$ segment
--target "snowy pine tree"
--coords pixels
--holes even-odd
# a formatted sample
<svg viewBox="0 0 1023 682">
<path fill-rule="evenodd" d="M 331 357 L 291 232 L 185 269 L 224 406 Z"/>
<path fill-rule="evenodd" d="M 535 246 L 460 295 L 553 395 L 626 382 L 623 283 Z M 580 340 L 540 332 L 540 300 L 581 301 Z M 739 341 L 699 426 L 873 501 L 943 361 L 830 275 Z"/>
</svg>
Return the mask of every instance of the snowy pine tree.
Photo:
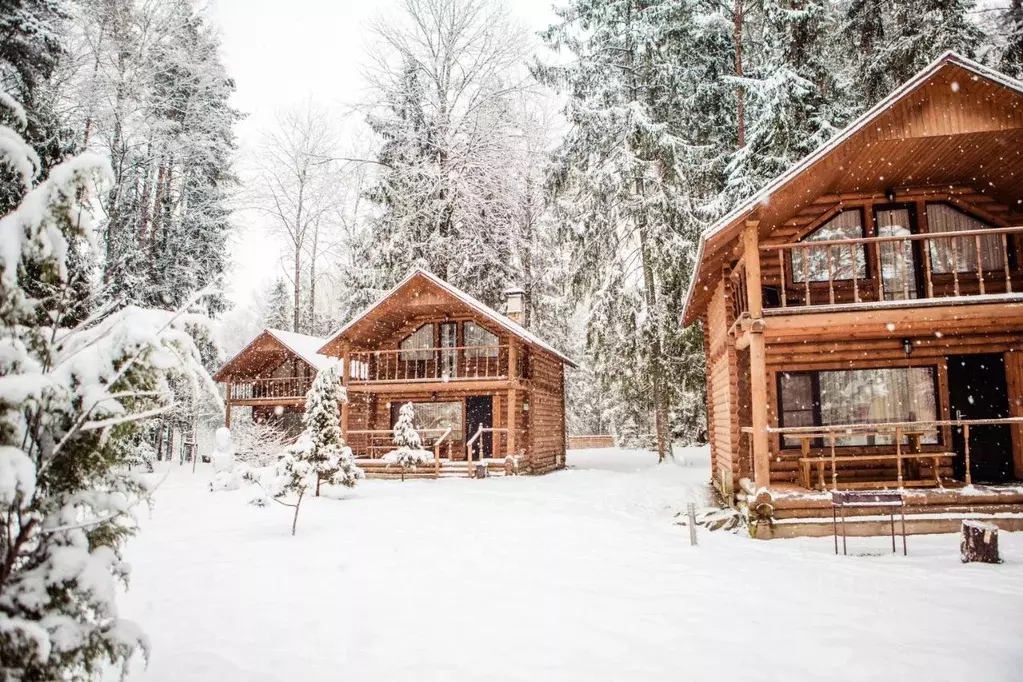
<svg viewBox="0 0 1023 682">
<path fill-rule="evenodd" d="M 406 472 L 427 461 L 425 457 L 426 453 L 422 449 L 422 440 L 414 424 L 414 405 L 410 402 L 405 404 L 400 408 L 398 418 L 393 429 L 393 443 L 397 446 L 396 450 L 386 456 L 387 460 L 398 465 L 401 469 L 402 481 L 404 479 Z"/>
<path fill-rule="evenodd" d="M 304 416 L 305 434 L 310 446 L 303 456 L 311 465 L 316 478 L 315 494 L 319 496 L 321 482 L 348 487 L 353 487 L 364 474 L 356 465 L 351 449 L 345 444 L 342 436 L 340 420 L 340 404 L 347 401 L 347 392 L 341 381 L 341 364 L 336 362 L 319 370 L 307 395 Z"/>
<path fill-rule="evenodd" d="M 1005 44 L 1002 50 L 998 64 L 999 70 L 1017 79 L 1023 78 L 1023 0 L 1012 0 L 1009 7 L 1002 15 L 1000 24 L 1005 40 Z"/>
<path fill-rule="evenodd" d="M 613 415 L 619 432 L 655 433 L 660 459 L 669 456 L 673 393 L 702 383 L 700 334 L 679 330 L 677 308 L 683 297 L 705 211 L 720 191 L 724 149 L 729 149 L 735 128 L 721 115 L 705 116 L 702 111 L 730 110 L 733 89 L 719 77 L 731 68 L 730 25 L 719 12 L 702 17 L 704 8 L 695 2 L 656 2 L 575 0 L 557 11 L 562 20 L 543 35 L 549 47 L 572 58 L 536 67 L 538 78 L 570 96 L 565 115 L 572 125 L 555 154 L 551 178 L 564 238 L 572 244 L 572 282 L 576 300 L 590 304 L 587 353 L 604 390 L 620 408 Z M 698 410 L 683 431 L 698 431 L 703 420 Z"/>
<path fill-rule="evenodd" d="M 293 316 L 291 295 L 283 279 L 278 278 L 270 291 L 265 304 L 265 324 L 267 328 L 287 331 L 292 328 Z"/>
<path fill-rule="evenodd" d="M 83 323 L 69 323 L 59 302 L 68 298 L 70 246 L 76 242 L 91 244 L 95 237 L 89 211 L 78 202 L 92 193 L 92 179 L 109 180 L 110 165 L 91 154 L 73 158 L 51 168 L 46 180 L 35 184 L 40 158 L 12 129 L 0 126 L 2 161 L 20 174 L 26 194 L 17 208 L 0 219 L 0 432 L 0 515 L 5 521 L 0 537 L 0 678 L 19 680 L 99 679 L 107 665 L 122 669 L 146 641 L 136 626 L 119 618 L 115 599 L 117 582 L 126 581 L 129 569 L 120 556 L 124 542 L 136 531 L 132 509 L 148 496 L 147 485 L 128 470 L 141 454 L 138 437 L 149 419 L 174 408 L 171 382 L 188 375 L 192 387 L 213 386 L 179 314 L 129 307 L 116 312 L 98 311 Z M 29 277 L 39 277 L 48 295 L 41 300 L 25 289 Z M 9 96 L 0 94 L 0 100 L 23 125 L 27 117 Z"/>
<path fill-rule="evenodd" d="M 831 13 L 831 3 L 824 0 L 807 0 L 794 4 L 781 0 L 765 0 L 762 6 L 764 44 L 743 85 L 748 96 L 746 130 L 746 145 L 738 150 L 729 165 L 727 194 L 735 201 L 744 200 L 799 160 L 829 140 L 853 116 L 827 59 L 836 19 Z"/>
<path fill-rule="evenodd" d="M 847 7 L 841 31 L 845 43 L 832 69 L 848 73 L 847 79 L 857 96 L 861 110 L 873 105 L 944 52 L 951 50 L 967 57 L 976 57 L 992 44 L 970 16 L 975 7 L 973 0 L 925 0 L 917 2 L 889 2 L 885 0 L 852 0 Z"/>
</svg>

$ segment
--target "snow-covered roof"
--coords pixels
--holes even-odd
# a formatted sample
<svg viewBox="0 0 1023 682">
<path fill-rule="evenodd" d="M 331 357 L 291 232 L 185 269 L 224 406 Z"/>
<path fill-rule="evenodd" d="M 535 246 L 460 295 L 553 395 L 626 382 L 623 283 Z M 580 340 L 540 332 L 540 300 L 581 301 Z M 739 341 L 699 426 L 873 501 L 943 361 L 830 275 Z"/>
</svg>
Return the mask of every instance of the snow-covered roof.
<svg viewBox="0 0 1023 682">
<path fill-rule="evenodd" d="M 336 359 L 323 355 L 318 352 L 327 341 L 323 338 L 306 335 L 293 332 L 267 328 L 265 331 L 270 334 L 310 365 L 320 371 Z"/>
<path fill-rule="evenodd" d="M 298 333 L 268 328 L 261 332 L 241 350 L 226 362 L 215 375 L 214 379 L 218 381 L 225 380 L 236 364 L 240 366 L 245 364 L 245 357 L 253 353 L 266 355 L 265 349 L 259 350 L 259 341 L 266 337 L 272 338 L 275 342 L 310 366 L 318 371 L 324 368 L 336 359 L 321 354 L 317 351 L 326 343 L 324 339 Z"/>
<path fill-rule="evenodd" d="M 1023 83 L 982 64 L 951 51 L 947 51 L 855 120 L 826 143 L 794 165 L 725 216 L 703 231 L 700 238 L 696 259 L 696 269 L 687 289 L 682 317 L 685 322 L 691 315 L 690 309 L 698 285 L 701 264 L 704 259 L 707 241 L 721 234 L 752 215 L 758 206 L 767 203 L 772 195 L 788 185 L 886 112 L 895 103 L 925 83 L 944 67 L 951 64 L 966 70 L 979 77 L 984 78 L 1023 94 Z"/>
<path fill-rule="evenodd" d="M 331 336 L 329 340 L 321 344 L 319 350 L 324 351 L 326 346 L 343 336 L 382 304 L 418 278 L 424 278 L 464 304 L 503 328 L 510 333 L 529 343 L 554 355 L 571 367 L 577 366 L 573 360 L 519 324 L 473 297 L 422 268 L 416 268 L 393 288 L 373 304 L 352 319 Z"/>
</svg>

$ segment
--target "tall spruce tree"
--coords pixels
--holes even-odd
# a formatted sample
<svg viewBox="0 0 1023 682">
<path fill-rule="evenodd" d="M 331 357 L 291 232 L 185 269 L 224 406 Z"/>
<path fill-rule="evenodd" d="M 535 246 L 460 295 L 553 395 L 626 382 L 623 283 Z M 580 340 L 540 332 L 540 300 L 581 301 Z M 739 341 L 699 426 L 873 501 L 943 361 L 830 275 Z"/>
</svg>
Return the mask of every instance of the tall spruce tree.
<svg viewBox="0 0 1023 682">
<path fill-rule="evenodd" d="M 619 0 L 614 2 L 575 0 L 557 11 L 561 20 L 542 35 L 550 48 L 569 54 L 570 62 L 536 66 L 538 79 L 570 96 L 564 113 L 572 126 L 555 153 L 551 187 L 557 200 L 564 237 L 572 242 L 573 286 L 577 299 L 591 302 L 587 344 L 594 370 L 617 407 L 609 411 L 620 434 L 655 432 L 660 459 L 670 453 L 673 388 L 697 385 L 702 377 L 699 335 L 679 330 L 677 308 L 690 274 L 701 221 L 720 187 L 721 147 L 729 148 L 735 130 L 722 115 L 705 116 L 698 105 L 712 102 L 728 111 L 733 99 L 731 88 L 718 78 L 732 67 L 728 22 L 718 13 L 698 21 L 708 8 L 696 2 Z M 679 429 L 688 433 L 700 428 L 702 416 L 699 408 L 684 413 L 692 421 Z"/>
<path fill-rule="evenodd" d="M 826 0 L 765 0 L 762 5 L 762 27 L 763 43 L 744 83 L 749 99 L 746 111 L 746 145 L 737 151 L 729 166 L 727 193 L 732 200 L 741 201 L 831 138 L 852 116 L 846 93 L 841 90 L 828 57 L 836 23 L 831 11 L 832 4 Z"/>
<path fill-rule="evenodd" d="M 291 327 L 293 317 L 292 308 L 292 297 L 283 279 L 278 278 L 270 291 L 265 304 L 265 326 L 272 329 L 287 330 Z"/>
<path fill-rule="evenodd" d="M 1005 39 L 1005 44 L 1001 52 L 998 64 L 999 70 L 1018 79 L 1023 77 L 1023 0 L 1011 0 L 1010 6 L 1001 16 L 1000 27 Z"/>
<path fill-rule="evenodd" d="M 976 6 L 974 0 L 920 0 L 913 2 L 901 2 L 890 0 L 853 0 L 848 6 L 842 24 L 843 49 L 836 67 L 846 70 L 861 109 L 873 105 L 941 54 L 951 50 L 968 57 L 978 57 L 992 42 L 969 16 Z"/>
</svg>

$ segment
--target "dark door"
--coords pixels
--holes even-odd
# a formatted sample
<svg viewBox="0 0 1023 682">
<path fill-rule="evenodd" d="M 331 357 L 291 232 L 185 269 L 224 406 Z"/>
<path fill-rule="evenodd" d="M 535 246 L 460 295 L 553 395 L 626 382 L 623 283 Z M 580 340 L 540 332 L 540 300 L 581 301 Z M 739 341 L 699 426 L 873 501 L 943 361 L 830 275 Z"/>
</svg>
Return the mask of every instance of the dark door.
<svg viewBox="0 0 1023 682">
<path fill-rule="evenodd" d="M 1009 404 L 1003 355 L 997 354 L 975 354 L 948 357 L 948 375 L 951 415 L 953 419 L 996 419 L 1009 417 Z M 969 438 L 972 482 L 977 483 L 999 483 L 1013 480 L 1012 446 L 1010 426 L 1004 425 L 972 425 L 970 429 Z M 962 427 L 953 427 L 953 447 L 957 455 L 954 468 L 956 479 L 965 480 L 965 442 Z"/>
<path fill-rule="evenodd" d="M 466 444 L 475 435 L 480 425 L 486 428 L 492 428 L 493 423 L 492 400 L 490 396 L 468 396 L 466 400 L 466 417 L 465 421 L 466 435 Z M 492 432 L 485 432 L 473 445 L 473 459 L 478 461 L 481 457 L 489 458 L 492 454 Z"/>
</svg>

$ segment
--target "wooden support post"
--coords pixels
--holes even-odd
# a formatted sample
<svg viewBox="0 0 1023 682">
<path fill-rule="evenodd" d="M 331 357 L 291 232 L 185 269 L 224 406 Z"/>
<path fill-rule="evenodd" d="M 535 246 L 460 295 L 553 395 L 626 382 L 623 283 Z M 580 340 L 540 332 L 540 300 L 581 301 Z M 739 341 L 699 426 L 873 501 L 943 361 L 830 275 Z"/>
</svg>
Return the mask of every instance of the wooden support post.
<svg viewBox="0 0 1023 682">
<path fill-rule="evenodd" d="M 963 424 L 962 427 L 963 431 L 965 464 L 965 479 L 967 486 L 972 485 L 971 463 L 970 442 L 970 424 Z"/>
<path fill-rule="evenodd" d="M 232 387 L 230 381 L 227 384 L 227 390 L 225 404 L 225 427 L 230 428 L 231 424 L 231 399 L 230 401 L 231 391 Z"/>
<path fill-rule="evenodd" d="M 516 428 L 516 388 L 509 388 L 507 398 L 507 446 L 508 454 L 513 456 L 517 455 Z M 508 373 L 510 385 L 514 386 L 518 378 L 518 346 L 515 338 L 509 338 L 508 357 Z"/>
<path fill-rule="evenodd" d="M 752 322 L 749 329 L 750 339 L 750 374 L 752 414 L 752 439 L 754 482 L 757 489 L 769 486 L 770 482 L 768 427 L 766 360 L 766 349 L 764 335 L 762 292 L 758 228 L 758 221 L 747 221 L 744 233 L 744 259 L 747 282 L 748 310 Z"/>
</svg>

